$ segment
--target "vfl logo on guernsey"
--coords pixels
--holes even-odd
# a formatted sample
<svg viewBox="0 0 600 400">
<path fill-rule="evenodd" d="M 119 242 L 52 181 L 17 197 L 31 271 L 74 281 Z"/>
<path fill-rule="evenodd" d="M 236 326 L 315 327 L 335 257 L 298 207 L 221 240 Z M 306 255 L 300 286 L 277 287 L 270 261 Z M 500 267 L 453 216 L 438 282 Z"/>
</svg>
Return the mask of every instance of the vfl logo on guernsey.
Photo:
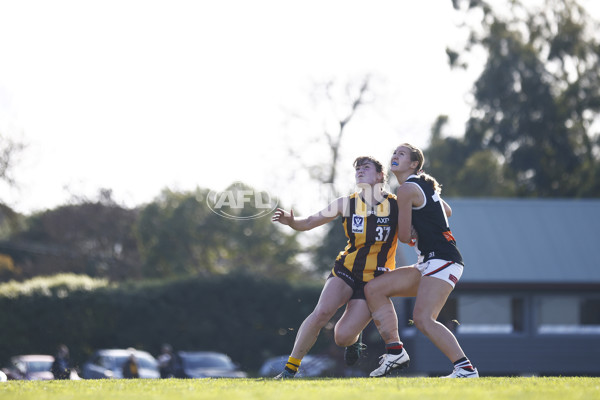
<svg viewBox="0 0 600 400">
<path fill-rule="evenodd" d="M 352 233 L 364 233 L 364 217 L 354 214 L 352 218 Z"/>
</svg>

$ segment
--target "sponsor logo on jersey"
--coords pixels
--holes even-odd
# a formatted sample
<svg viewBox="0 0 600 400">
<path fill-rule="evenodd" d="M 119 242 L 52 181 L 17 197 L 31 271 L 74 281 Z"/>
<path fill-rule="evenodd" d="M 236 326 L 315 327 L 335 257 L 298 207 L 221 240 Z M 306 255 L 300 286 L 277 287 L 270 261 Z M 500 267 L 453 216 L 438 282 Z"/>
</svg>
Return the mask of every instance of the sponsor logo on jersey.
<svg viewBox="0 0 600 400">
<path fill-rule="evenodd" d="M 443 236 L 445 237 L 448 242 L 456 242 L 455 238 L 453 236 L 451 231 L 449 229 L 448 231 L 442 232 Z"/>
<path fill-rule="evenodd" d="M 335 271 L 336 275 L 340 275 L 345 277 L 353 282 L 354 282 L 354 278 L 347 273 L 340 270 L 336 270 L 338 271 Z"/>
<path fill-rule="evenodd" d="M 352 233 L 364 233 L 364 217 L 359 215 L 354 214 L 352 217 Z"/>
<path fill-rule="evenodd" d="M 450 280 L 455 284 L 457 284 L 458 280 L 454 275 L 450 274 L 449 275 L 449 280 Z"/>
<path fill-rule="evenodd" d="M 377 224 L 389 224 L 390 218 L 388 217 L 378 217 L 377 220 Z"/>
</svg>

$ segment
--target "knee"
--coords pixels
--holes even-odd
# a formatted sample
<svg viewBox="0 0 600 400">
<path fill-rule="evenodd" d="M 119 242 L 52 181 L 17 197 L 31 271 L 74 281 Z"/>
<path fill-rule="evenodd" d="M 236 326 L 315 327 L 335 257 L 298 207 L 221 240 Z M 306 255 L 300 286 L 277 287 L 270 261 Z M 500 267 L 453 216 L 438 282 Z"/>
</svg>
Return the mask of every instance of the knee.
<svg viewBox="0 0 600 400">
<path fill-rule="evenodd" d="M 422 313 L 418 313 L 416 312 L 413 316 L 413 320 L 414 324 L 418 330 L 426 334 L 430 327 L 432 323 L 436 322 L 429 316 Z"/>
<path fill-rule="evenodd" d="M 363 290 L 366 299 L 368 303 L 378 303 L 387 299 L 391 297 L 391 293 L 388 286 L 386 285 L 386 281 L 376 278 L 366 283 Z"/>
<path fill-rule="evenodd" d="M 357 339 L 357 335 L 351 335 L 346 332 L 340 331 L 336 329 L 334 333 L 334 339 L 337 346 L 343 347 L 347 347 L 355 343 Z"/>
<path fill-rule="evenodd" d="M 321 308 L 317 308 L 312 312 L 311 317 L 311 321 L 312 319 L 313 323 L 321 327 L 323 327 L 332 318 L 333 314 L 327 310 L 325 310 Z"/>
<path fill-rule="evenodd" d="M 376 291 L 374 285 L 371 280 L 370 282 L 369 282 L 365 285 L 363 290 L 364 290 L 365 297 L 367 301 L 371 300 L 377 293 L 377 289 Z"/>
</svg>

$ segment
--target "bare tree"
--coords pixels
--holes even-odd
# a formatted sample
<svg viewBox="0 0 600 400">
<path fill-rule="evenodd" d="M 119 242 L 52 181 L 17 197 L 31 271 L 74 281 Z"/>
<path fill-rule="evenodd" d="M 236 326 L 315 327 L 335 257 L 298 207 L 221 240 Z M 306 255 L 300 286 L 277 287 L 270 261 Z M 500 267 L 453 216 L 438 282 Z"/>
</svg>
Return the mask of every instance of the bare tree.
<svg viewBox="0 0 600 400">
<path fill-rule="evenodd" d="M 350 107 L 340 118 L 338 124 L 339 128 L 336 132 L 332 132 L 325 130 L 324 135 L 332 155 L 329 175 L 324 183 L 335 184 L 337 168 L 337 166 L 341 144 L 346 125 L 353 119 L 361 105 L 365 104 L 365 96 L 369 88 L 369 76 L 364 77 L 357 93 L 349 93 L 350 99 Z M 333 104 L 335 100 L 331 96 L 331 94 L 328 90 L 328 99 Z"/>
<path fill-rule="evenodd" d="M 287 112 L 291 120 L 304 122 L 303 130 L 292 138 L 300 137 L 301 142 L 294 145 L 293 140 L 288 141 L 288 154 L 291 158 L 295 158 L 301 167 L 308 171 L 311 179 L 317 183 L 330 186 L 338 197 L 340 191 L 337 186 L 339 165 L 342 153 L 342 145 L 348 125 L 354 120 L 361 109 L 372 101 L 371 85 L 372 81 L 371 76 L 367 75 L 359 79 L 341 83 L 334 80 L 314 84 L 313 88 L 309 96 L 313 112 L 309 115 L 292 112 Z M 323 234 L 319 236 L 315 244 L 307 249 L 311 253 L 312 265 L 311 269 L 315 272 L 316 276 L 320 276 L 330 268 L 331 259 L 344 245 L 346 241 L 344 233 L 339 224 L 329 224 Z"/>
<path fill-rule="evenodd" d="M 24 149 L 24 144 L 11 140 L 0 133 L 0 181 L 3 181 L 10 186 L 12 186 L 16 183 L 12 174 L 16 160 L 16 156 Z"/>
<path fill-rule="evenodd" d="M 335 187 L 337 180 L 338 166 L 344 134 L 348 125 L 355 117 L 360 109 L 366 104 L 370 102 L 370 87 L 371 77 L 367 75 L 357 80 L 349 81 L 343 84 L 332 79 L 321 83 L 315 83 L 309 97 L 312 108 L 312 113 L 309 117 L 305 113 L 288 112 L 290 119 L 301 120 L 312 126 L 313 131 L 304 134 L 307 144 L 325 150 L 328 155 L 322 163 L 304 159 L 298 152 L 296 148 L 289 147 L 288 151 L 289 155 L 297 159 L 301 166 L 309 171 L 311 178 L 320 183 L 329 184 Z"/>
</svg>

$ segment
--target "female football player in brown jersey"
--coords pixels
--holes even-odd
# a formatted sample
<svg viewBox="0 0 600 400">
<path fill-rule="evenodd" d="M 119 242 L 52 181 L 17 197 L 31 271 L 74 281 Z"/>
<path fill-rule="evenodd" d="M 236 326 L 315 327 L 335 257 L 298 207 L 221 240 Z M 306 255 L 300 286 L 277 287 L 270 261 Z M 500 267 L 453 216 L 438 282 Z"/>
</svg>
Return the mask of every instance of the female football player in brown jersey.
<svg viewBox="0 0 600 400">
<path fill-rule="evenodd" d="M 463 273 L 463 260 L 449 226 L 447 217 L 451 212 L 448 205 L 440 198 L 441 188 L 435 179 L 421 171 L 424 161 L 422 150 L 408 144 L 404 144 L 396 147 L 391 160 L 391 169 L 401 186 L 396 191 L 398 206 L 398 239 L 404 243 L 409 243 L 416 238 L 416 245 L 419 255 L 417 265 L 401 267 L 381 277 L 371 280 L 364 289 L 373 320 L 386 344 L 387 353 L 382 356 L 379 368 L 371 372 L 372 377 L 384 376 L 396 369 L 401 369 L 408 366 L 409 357 L 400 340 L 397 316 L 390 298 L 396 296 L 416 296 L 413 318 L 416 327 L 432 341 L 454 364 L 454 372 L 447 377 L 456 378 L 474 378 L 479 376 L 477 370 L 465 355 L 454 335 L 442 324 L 438 322 L 437 318 L 449 295 Z"/>
<path fill-rule="evenodd" d="M 371 315 L 365 299 L 363 288 L 366 283 L 375 277 L 395 268 L 395 256 L 397 245 L 397 205 L 396 196 L 383 190 L 385 175 L 382 164 L 371 157 L 358 157 L 354 162 L 356 183 L 359 190 L 351 195 L 338 198 L 322 210 L 305 218 L 296 218 L 293 211 L 288 212 L 277 208 L 272 219 L 299 231 L 307 231 L 325 224 L 341 216 L 344 229 L 348 240 L 347 245 L 336 258 L 331 273 L 326 281 L 315 309 L 304 321 L 299 328 L 293 348 L 285 368 L 276 378 L 291 378 L 295 376 L 303 358 L 313 346 L 321 329 L 329 322 L 339 308 L 346 305 L 345 311 L 335 327 L 334 334 L 336 344 L 346 347 L 346 363 L 351 364 L 359 358 L 362 347 L 360 340 L 361 332 L 371 320 Z"/>
</svg>

